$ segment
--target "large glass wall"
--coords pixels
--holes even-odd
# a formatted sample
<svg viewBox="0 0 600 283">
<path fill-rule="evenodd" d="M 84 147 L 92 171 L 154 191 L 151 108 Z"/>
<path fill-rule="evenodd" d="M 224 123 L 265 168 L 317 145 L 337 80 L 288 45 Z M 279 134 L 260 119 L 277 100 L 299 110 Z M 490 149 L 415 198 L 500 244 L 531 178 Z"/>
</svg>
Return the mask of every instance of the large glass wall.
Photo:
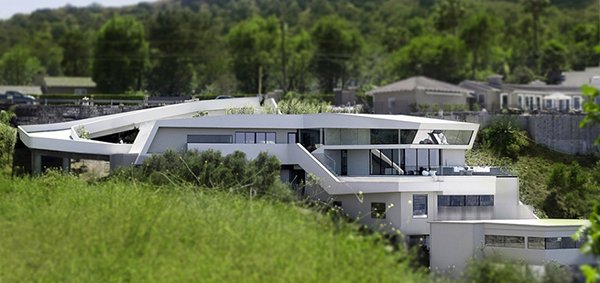
<svg viewBox="0 0 600 283">
<path fill-rule="evenodd" d="M 399 130 L 395 129 L 371 129 L 370 132 L 370 144 L 398 144 L 399 142 Z"/>
<path fill-rule="evenodd" d="M 329 145 L 363 145 L 370 144 L 370 129 L 337 129 L 325 128 L 324 131 L 324 144 Z"/>
<path fill-rule="evenodd" d="M 468 130 L 419 130 L 416 135 L 413 141 L 413 144 L 431 144 L 454 145 L 469 145 L 473 132 Z"/>
<path fill-rule="evenodd" d="M 402 150 L 396 149 L 371 149 L 370 152 L 370 175 L 399 175 L 403 174 L 403 164 L 401 164 L 401 160 L 404 158 L 401 156 Z"/>
<path fill-rule="evenodd" d="M 316 149 L 316 145 L 321 143 L 320 139 L 321 139 L 320 129 L 301 129 L 300 132 L 300 142 L 307 150 L 312 151 Z"/>
</svg>

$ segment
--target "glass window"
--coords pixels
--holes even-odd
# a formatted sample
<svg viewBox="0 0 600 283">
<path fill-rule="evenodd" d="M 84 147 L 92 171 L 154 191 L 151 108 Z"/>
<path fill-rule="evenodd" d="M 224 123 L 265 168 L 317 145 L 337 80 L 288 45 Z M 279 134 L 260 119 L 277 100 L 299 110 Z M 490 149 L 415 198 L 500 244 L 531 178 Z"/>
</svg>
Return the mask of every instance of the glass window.
<svg viewBox="0 0 600 283">
<path fill-rule="evenodd" d="M 485 235 L 485 246 L 494 247 L 504 247 L 505 245 L 504 239 L 505 240 L 504 236 L 492 235 Z"/>
<path fill-rule="evenodd" d="M 403 144 L 412 144 L 415 137 L 417 133 L 417 130 L 401 130 L 400 133 L 400 143 Z"/>
<path fill-rule="evenodd" d="M 503 236 L 505 237 L 504 241 L 505 243 L 505 247 L 516 248 L 525 248 L 525 242 L 524 237 L 520 236 Z"/>
<path fill-rule="evenodd" d="M 465 196 L 459 195 L 455 196 L 450 196 L 450 202 L 449 206 L 464 206 L 465 204 Z"/>
<path fill-rule="evenodd" d="M 399 136 L 398 137 L 399 133 L 398 130 L 392 129 L 371 129 L 370 132 L 370 144 L 398 144 Z"/>
<path fill-rule="evenodd" d="M 561 238 L 555 237 L 553 238 L 545 238 L 545 248 L 548 249 L 560 249 L 561 247 Z"/>
<path fill-rule="evenodd" d="M 333 201 L 332 204 L 333 208 L 342 208 L 342 202 L 340 201 Z"/>
<path fill-rule="evenodd" d="M 303 129 L 301 130 L 300 131 L 300 142 L 307 150 L 311 151 L 315 149 L 316 149 L 316 145 L 321 143 L 320 138 L 321 140 L 320 133 L 320 129 Z"/>
<path fill-rule="evenodd" d="M 581 109 L 581 97 L 574 97 L 573 100 L 573 108 L 577 110 Z"/>
<path fill-rule="evenodd" d="M 256 141 L 255 137 L 255 133 L 253 132 L 246 132 L 245 135 L 245 143 L 248 144 L 254 144 Z"/>
<path fill-rule="evenodd" d="M 480 206 L 494 206 L 494 195 L 481 195 L 480 198 Z"/>
<path fill-rule="evenodd" d="M 187 143 L 232 143 L 233 141 L 233 136 L 231 135 L 188 135 L 187 138 Z"/>
<path fill-rule="evenodd" d="M 449 206 L 450 204 L 450 196 L 446 195 L 438 195 L 438 207 Z"/>
<path fill-rule="evenodd" d="M 561 248 L 564 249 L 572 249 L 579 248 L 576 246 L 578 246 L 576 241 L 570 237 L 561 237 Z"/>
<path fill-rule="evenodd" d="M 256 132 L 256 143 L 258 144 L 262 144 L 266 143 L 266 133 L 262 132 L 258 132 L 257 134 Z"/>
<path fill-rule="evenodd" d="M 528 248 L 531 249 L 545 249 L 545 238 L 541 237 L 528 237 L 527 241 L 528 243 Z"/>
<path fill-rule="evenodd" d="M 399 149 L 370 149 L 371 156 L 370 161 L 370 175 L 398 175 L 400 171 L 399 158 Z"/>
<path fill-rule="evenodd" d="M 296 133 L 294 132 L 289 132 L 287 136 L 287 143 L 289 144 L 293 144 L 297 143 Z"/>
<path fill-rule="evenodd" d="M 380 219 L 385 219 L 386 217 L 386 203 L 377 202 L 373 202 L 372 204 L 371 202 L 371 218 Z"/>
<path fill-rule="evenodd" d="M 236 132 L 235 135 L 235 143 L 245 143 L 245 133 L 243 132 Z"/>
<path fill-rule="evenodd" d="M 429 197 L 425 194 L 420 194 L 418 195 L 413 195 L 413 218 L 427 218 L 428 216 L 428 212 L 427 197 Z"/>
<path fill-rule="evenodd" d="M 341 145 L 341 129 L 324 128 L 324 143 L 327 145 Z"/>
<path fill-rule="evenodd" d="M 266 143 L 271 144 L 275 144 L 276 142 L 276 133 L 272 132 L 268 132 L 267 134 L 266 132 Z"/>
<path fill-rule="evenodd" d="M 467 195 L 466 198 L 466 206 L 479 206 L 480 204 L 480 196 L 476 195 Z"/>
</svg>

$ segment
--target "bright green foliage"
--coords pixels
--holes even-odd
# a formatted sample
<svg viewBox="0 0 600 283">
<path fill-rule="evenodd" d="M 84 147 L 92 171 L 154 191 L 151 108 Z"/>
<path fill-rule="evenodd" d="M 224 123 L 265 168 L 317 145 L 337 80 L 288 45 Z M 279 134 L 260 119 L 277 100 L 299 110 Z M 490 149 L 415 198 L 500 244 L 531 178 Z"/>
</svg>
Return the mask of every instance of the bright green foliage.
<svg viewBox="0 0 600 283">
<path fill-rule="evenodd" d="M 355 227 L 296 205 L 246 197 L 215 190 L 198 190 L 189 186 L 169 185 L 158 187 L 138 182 L 111 181 L 89 184 L 77 178 L 52 173 L 40 178 L 28 179 L 0 177 L 0 281 L 7 282 L 321 282 L 425 282 L 428 278 L 409 269 L 405 251 L 390 252 L 379 235 L 360 235 Z"/>
<path fill-rule="evenodd" d="M 88 32 L 82 31 L 76 28 L 73 28 L 64 34 L 59 42 L 63 52 L 61 67 L 64 75 L 69 76 L 90 76 L 91 66 L 92 47 L 90 35 Z"/>
<path fill-rule="evenodd" d="M 233 71 L 240 84 L 240 91 L 247 93 L 259 93 L 259 82 L 263 83 L 260 90 L 263 94 L 270 82 L 270 78 L 276 70 L 275 69 L 276 43 L 279 38 L 279 26 L 277 20 L 273 17 L 266 18 L 254 17 L 233 27 L 227 36 L 228 42 L 233 59 Z"/>
<path fill-rule="evenodd" d="M 542 49 L 541 62 L 541 68 L 543 75 L 545 73 L 546 83 L 551 84 L 558 84 L 562 82 L 562 71 L 567 69 L 567 60 L 568 52 L 566 47 L 557 41 L 553 40 L 548 42 L 544 45 Z"/>
<path fill-rule="evenodd" d="M 309 85 L 312 79 L 311 64 L 315 54 L 315 49 L 309 33 L 303 30 L 297 34 L 289 38 L 286 42 L 287 43 L 286 50 L 286 72 L 287 80 L 285 89 L 290 90 L 296 90 L 300 92 L 304 92 L 308 90 Z"/>
<path fill-rule="evenodd" d="M 12 160 L 17 131 L 12 127 L 10 125 L 10 120 L 14 117 L 14 113 L 2 110 L 0 110 L 0 169 L 11 164 Z"/>
<path fill-rule="evenodd" d="M 140 90 L 142 86 L 142 76 L 147 64 L 148 48 L 148 44 L 145 38 L 144 27 L 140 22 L 131 17 L 126 17 L 116 16 L 103 25 L 99 32 L 94 52 L 93 71 L 92 77 L 101 91 L 108 93 L 122 93 L 129 90 Z"/>
<path fill-rule="evenodd" d="M 178 96 L 189 95 L 193 88 L 195 74 L 194 70 L 193 59 L 196 50 L 200 42 L 199 34 L 195 29 L 192 14 L 188 12 L 166 11 L 158 14 L 151 27 L 150 32 L 150 38 L 153 58 L 155 56 L 154 65 L 149 73 L 148 88 L 149 92 L 156 95 L 169 96 Z"/>
<path fill-rule="evenodd" d="M 527 84 L 534 80 L 536 77 L 535 73 L 532 70 L 525 66 L 518 66 L 509 74 L 506 80 L 509 83 L 523 84 Z"/>
<path fill-rule="evenodd" d="M 0 57 L 0 83 L 10 85 L 29 85 L 33 83 L 33 80 L 36 73 L 42 71 L 42 68 L 39 60 L 33 56 L 27 48 L 21 47 L 14 47 Z"/>
<path fill-rule="evenodd" d="M 583 170 L 581 166 L 576 163 L 570 165 L 560 164 L 555 164 L 547 181 L 547 189 L 549 193 L 544 201 L 543 208 L 549 218 L 580 218 L 588 215 L 593 207 L 594 202 L 598 200 L 600 189 L 596 184 L 591 183 L 589 173 Z"/>
<path fill-rule="evenodd" d="M 393 56 L 391 69 L 397 77 L 402 78 L 419 75 L 423 75 L 440 80 L 450 82 L 456 83 L 465 78 L 468 64 L 468 55 L 466 46 L 459 38 L 449 35 L 442 36 L 434 35 L 427 35 L 412 39 L 409 44 L 396 52 Z"/>
<path fill-rule="evenodd" d="M 479 259 L 474 259 L 470 261 L 463 275 L 464 281 L 469 282 L 505 283 L 527 283 L 538 282 L 535 277 L 531 269 L 527 264 L 523 264 L 519 262 L 507 261 L 502 261 L 500 258 L 492 257 L 491 258 Z"/>
<path fill-rule="evenodd" d="M 351 76 L 352 68 L 352 61 L 360 54 L 363 44 L 363 40 L 361 35 L 355 27 L 349 22 L 337 16 L 328 16 L 322 18 L 315 23 L 311 33 L 314 44 L 316 48 L 316 53 L 313 62 L 313 66 L 316 76 L 319 80 L 319 85 L 322 92 L 328 93 L 332 93 L 335 87 L 343 87 L 345 83 Z"/>
<path fill-rule="evenodd" d="M 218 189 L 222 189 L 251 196 L 257 196 L 283 200 L 290 200 L 292 191 L 279 181 L 279 173 L 280 165 L 278 159 L 265 153 L 260 153 L 253 161 L 247 161 L 244 153 L 238 152 L 223 157 L 220 152 L 211 150 L 199 152 L 195 151 L 187 151 L 180 153 L 168 149 L 165 153 L 155 155 L 144 161 L 142 166 L 121 169 L 113 174 L 113 178 L 140 181 L 147 181 L 155 185 L 193 184 L 197 186 Z"/>
<path fill-rule="evenodd" d="M 529 139 L 526 132 L 515 125 L 515 122 L 509 119 L 498 119 L 482 130 L 481 135 L 483 145 L 497 154 L 514 159 L 516 159 L 519 155 L 529 144 Z"/>
<path fill-rule="evenodd" d="M 586 114 L 584 118 L 580 123 L 580 127 L 584 127 L 589 124 L 594 123 L 600 123 L 600 104 L 596 103 L 596 98 L 600 96 L 599 90 L 594 87 L 586 85 L 582 87 L 582 91 L 586 98 L 583 103 L 583 109 Z M 595 141 L 596 144 L 600 143 L 600 137 L 597 137 Z"/>
<path fill-rule="evenodd" d="M 596 256 L 600 255 L 600 206 L 597 202 L 589 216 L 590 226 L 584 229 L 582 229 L 576 234 L 575 239 L 583 239 L 584 243 L 581 248 L 581 252 L 585 254 L 595 255 Z M 586 283 L 592 283 L 600 281 L 600 271 L 599 267 L 594 267 L 587 265 L 585 265 L 580 268 L 582 272 L 586 277 Z"/>
</svg>

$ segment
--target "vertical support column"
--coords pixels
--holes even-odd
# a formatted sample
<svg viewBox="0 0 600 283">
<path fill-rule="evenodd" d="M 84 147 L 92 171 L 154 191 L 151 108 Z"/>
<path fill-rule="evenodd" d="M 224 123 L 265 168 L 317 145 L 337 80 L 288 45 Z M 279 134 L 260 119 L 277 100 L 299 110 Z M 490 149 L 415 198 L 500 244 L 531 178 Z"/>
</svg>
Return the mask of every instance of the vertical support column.
<svg viewBox="0 0 600 283">
<path fill-rule="evenodd" d="M 62 163 L 62 168 L 63 172 L 68 173 L 70 172 L 70 168 L 71 162 L 70 158 L 63 158 Z"/>
<path fill-rule="evenodd" d="M 34 175 L 41 175 L 42 171 L 42 157 L 40 153 L 34 150 L 32 150 L 31 157 L 31 164 L 32 172 L 30 172 Z"/>
</svg>

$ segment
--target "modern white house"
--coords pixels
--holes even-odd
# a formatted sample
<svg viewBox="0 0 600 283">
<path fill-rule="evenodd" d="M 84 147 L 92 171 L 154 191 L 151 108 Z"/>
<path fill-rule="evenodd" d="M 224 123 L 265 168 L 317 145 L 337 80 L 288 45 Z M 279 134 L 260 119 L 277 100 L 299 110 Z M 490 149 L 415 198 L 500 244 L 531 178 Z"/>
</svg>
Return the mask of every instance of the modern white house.
<svg viewBox="0 0 600 283">
<path fill-rule="evenodd" d="M 67 169 L 71 159 L 80 158 L 109 160 L 112 168 L 142 163 L 147 157 L 168 150 L 217 150 L 224 154 L 242 150 L 251 159 L 261 152 L 267 152 L 281 160 L 281 178 L 295 185 L 315 183 L 302 191 L 308 196 L 330 202 L 361 223 L 385 231 L 399 231 L 410 239 L 422 239 L 431 249 L 431 264 L 435 269 L 459 272 L 467 258 L 479 256 L 478 247 L 488 248 L 487 236 L 500 235 L 523 237 L 565 237 L 586 223 L 578 221 L 570 222 L 568 231 L 562 226 L 542 225 L 529 207 L 519 201 L 519 179 L 497 168 L 483 167 L 470 167 L 465 164 L 465 151 L 472 148 L 479 126 L 475 124 L 401 115 L 340 114 L 329 113 L 301 115 L 264 114 L 242 115 L 225 115 L 226 109 L 249 106 L 259 108 L 259 100 L 255 98 L 244 98 L 191 102 L 57 124 L 22 126 L 18 128 L 21 148 L 29 152 L 30 168 L 33 173 L 42 172 L 45 161 L 52 160 Z M 541 256 L 539 249 L 523 249 L 513 256 L 536 264 L 545 260 L 564 259 L 559 263 L 570 265 L 586 262 L 587 258 L 574 255 L 579 251 L 553 251 Z M 125 143 L 118 137 L 122 134 L 135 135 L 131 143 Z M 517 227 L 514 233 L 504 232 L 512 229 L 512 225 Z M 451 254 L 462 254 L 449 259 Z M 540 227 L 539 233 L 532 231 Z"/>
</svg>

